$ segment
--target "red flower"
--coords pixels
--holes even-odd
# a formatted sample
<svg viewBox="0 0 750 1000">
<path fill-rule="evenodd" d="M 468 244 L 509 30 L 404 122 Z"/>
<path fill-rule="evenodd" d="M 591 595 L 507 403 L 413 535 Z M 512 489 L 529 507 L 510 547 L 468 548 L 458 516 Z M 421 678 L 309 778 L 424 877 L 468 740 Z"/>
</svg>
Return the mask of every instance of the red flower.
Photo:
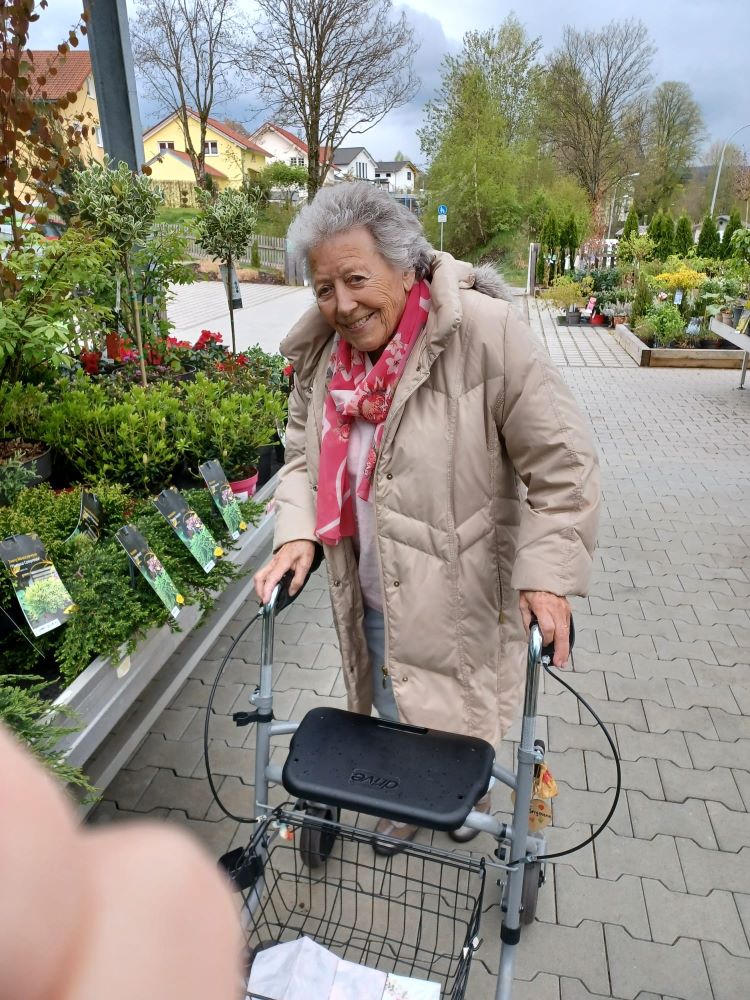
<svg viewBox="0 0 750 1000">
<path fill-rule="evenodd" d="M 247 356 L 243 353 L 236 356 L 235 360 L 238 366 L 247 366 L 248 362 Z"/>
<path fill-rule="evenodd" d="M 85 372 L 89 375 L 95 375 L 99 373 L 101 352 L 97 351 L 82 350 L 79 356 Z"/>
<path fill-rule="evenodd" d="M 226 365 L 224 363 L 220 362 L 216 362 L 215 367 L 216 371 L 223 371 L 226 369 Z"/>
<path fill-rule="evenodd" d="M 285 366 L 283 370 L 283 376 L 290 377 L 293 373 L 294 369 L 291 363 Z"/>
</svg>

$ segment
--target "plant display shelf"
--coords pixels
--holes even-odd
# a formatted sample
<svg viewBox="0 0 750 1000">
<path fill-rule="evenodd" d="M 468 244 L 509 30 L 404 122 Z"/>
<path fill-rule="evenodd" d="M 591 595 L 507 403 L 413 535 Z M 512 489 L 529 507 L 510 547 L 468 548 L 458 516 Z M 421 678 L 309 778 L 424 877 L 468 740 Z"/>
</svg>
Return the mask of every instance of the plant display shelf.
<svg viewBox="0 0 750 1000">
<path fill-rule="evenodd" d="M 742 368 L 743 352 L 727 349 L 697 348 L 649 348 L 626 324 L 618 324 L 612 332 L 613 337 L 636 362 L 641 367 L 662 367 L 724 369 L 738 369 Z M 730 340 L 724 331 L 735 333 L 731 328 L 722 324 L 717 324 L 718 329 L 715 329 L 712 321 L 711 329 L 725 339 Z"/>
<path fill-rule="evenodd" d="M 60 712 L 60 723 L 69 724 L 66 716 L 71 713 L 80 730 L 66 736 L 60 745 L 71 764 L 82 766 L 91 758 L 157 677 L 167 661 L 186 641 L 200 621 L 200 609 L 195 605 L 186 605 L 178 618 L 179 631 L 175 632 L 166 624 L 149 632 L 129 655 L 116 664 L 108 657 L 98 657 L 59 695 L 54 704 Z M 104 788 L 125 762 L 158 716 L 169 703 L 224 628 L 252 592 L 252 579 L 245 579 L 232 599 L 214 612 L 196 635 L 200 640 L 191 653 L 161 688 L 156 699 L 139 714 L 139 723 L 127 735 L 114 758 L 102 764 L 90 775 L 97 786 Z M 266 510 L 258 525 L 241 535 L 236 548 L 229 552 L 226 558 L 240 568 L 249 565 L 270 541 L 273 531 L 273 513 Z M 275 493 L 278 477 L 274 476 L 254 497 L 258 503 L 267 503 Z"/>
</svg>

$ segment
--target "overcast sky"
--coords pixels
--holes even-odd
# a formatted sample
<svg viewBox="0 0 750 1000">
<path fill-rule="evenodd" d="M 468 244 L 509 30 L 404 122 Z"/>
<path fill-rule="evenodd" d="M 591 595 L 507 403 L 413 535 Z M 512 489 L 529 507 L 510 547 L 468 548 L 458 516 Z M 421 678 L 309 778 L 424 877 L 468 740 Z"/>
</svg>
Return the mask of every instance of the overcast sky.
<svg viewBox="0 0 750 1000">
<path fill-rule="evenodd" d="M 376 159 L 391 159 L 399 149 L 419 162 L 422 158 L 416 133 L 421 121 L 421 109 L 440 83 L 439 67 L 444 53 L 459 51 L 463 32 L 498 25 L 509 12 L 515 11 L 531 36 L 541 36 L 545 52 L 559 44 L 564 24 L 572 24 L 578 28 L 598 29 L 610 20 L 638 16 L 646 25 L 657 48 L 654 69 L 657 80 L 682 80 L 689 83 L 703 112 L 710 141 L 725 140 L 735 128 L 750 122 L 750 88 L 747 83 L 747 40 L 750 36 L 750 0 L 607 0 L 607 4 L 575 5 L 553 0 L 528 0 L 524 3 L 492 3 L 482 0 L 412 0 L 407 4 L 395 4 L 406 10 L 421 46 L 415 64 L 422 82 L 419 92 L 409 105 L 390 114 L 384 121 L 362 136 L 349 136 L 346 145 L 365 145 Z M 64 37 L 80 6 L 79 0 L 52 0 L 49 10 L 43 12 L 31 40 L 33 48 L 53 47 Z M 217 117 L 233 116 L 252 126 L 251 110 L 256 104 L 251 97 L 217 109 Z M 155 109 L 142 94 L 141 116 L 144 127 L 157 118 Z M 750 151 L 750 128 L 737 137 L 737 144 Z M 245 0 L 248 10 L 252 9 L 252 0 Z M 129 9 L 134 10 L 135 2 L 128 0 Z"/>
</svg>

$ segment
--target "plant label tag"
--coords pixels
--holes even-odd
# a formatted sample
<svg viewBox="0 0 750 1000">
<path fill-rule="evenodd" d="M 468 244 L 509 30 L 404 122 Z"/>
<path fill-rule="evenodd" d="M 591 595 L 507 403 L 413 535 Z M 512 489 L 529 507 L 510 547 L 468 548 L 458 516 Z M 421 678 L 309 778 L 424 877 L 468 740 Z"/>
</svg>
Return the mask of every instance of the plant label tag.
<svg viewBox="0 0 750 1000">
<path fill-rule="evenodd" d="M 37 534 L 30 533 L 8 537 L 0 542 L 0 557 L 11 577 L 14 592 L 28 624 L 34 636 L 40 636 L 66 623 L 75 610 L 72 599 L 53 564 L 47 557 L 46 548 Z"/>
<path fill-rule="evenodd" d="M 71 539 L 79 534 L 86 534 L 95 544 L 99 540 L 101 532 L 102 509 L 100 501 L 94 493 L 82 489 L 81 496 L 81 506 L 78 524 L 69 537 Z"/>
<path fill-rule="evenodd" d="M 149 584 L 172 616 L 176 620 L 184 603 L 184 597 L 180 593 L 163 565 L 150 547 L 146 539 L 134 525 L 126 525 L 118 530 L 115 537 L 127 553 L 132 562 Z"/>
<path fill-rule="evenodd" d="M 240 287 L 234 265 L 231 269 L 231 275 L 228 274 L 227 265 L 221 264 L 219 268 L 222 280 L 227 294 L 227 298 L 231 303 L 233 309 L 241 309 L 243 305 L 242 300 Z"/>
<path fill-rule="evenodd" d="M 199 466 L 199 470 L 224 521 L 233 540 L 239 538 L 240 533 L 248 528 L 242 516 L 238 501 L 231 488 L 220 463 L 213 459 Z"/>
<path fill-rule="evenodd" d="M 130 655 L 126 655 L 117 665 L 116 672 L 118 679 L 121 679 L 129 673 L 131 666 L 131 659 Z"/>
<path fill-rule="evenodd" d="M 217 543 L 213 535 L 196 512 L 189 507 L 184 497 L 174 487 L 163 490 L 153 502 L 157 509 L 171 526 L 177 536 L 183 543 L 207 574 L 216 566 L 216 559 L 223 555 L 223 550 Z"/>
</svg>

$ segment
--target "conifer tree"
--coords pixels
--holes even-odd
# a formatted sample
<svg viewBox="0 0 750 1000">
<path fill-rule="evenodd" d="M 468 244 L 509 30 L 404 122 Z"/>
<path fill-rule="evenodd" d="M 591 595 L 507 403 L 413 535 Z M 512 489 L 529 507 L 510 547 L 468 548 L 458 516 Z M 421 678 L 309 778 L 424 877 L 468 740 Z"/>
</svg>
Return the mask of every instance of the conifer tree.
<svg viewBox="0 0 750 1000">
<path fill-rule="evenodd" d="M 682 257 L 686 257 L 694 245 L 693 232 L 691 220 L 684 214 L 679 217 L 676 228 L 673 248 L 675 253 Z"/>
<path fill-rule="evenodd" d="M 624 225 L 623 233 L 622 235 L 623 239 L 629 239 L 630 237 L 639 235 L 639 218 L 634 203 L 632 203 Z"/>
<path fill-rule="evenodd" d="M 666 260 L 673 252 L 675 233 L 675 227 L 671 214 L 659 212 L 659 220 L 657 244 L 655 250 L 655 256 L 662 261 Z"/>
<path fill-rule="evenodd" d="M 739 212 L 735 210 L 731 214 L 728 222 L 725 228 L 721 244 L 721 254 L 722 258 L 726 259 L 732 256 L 731 237 L 737 230 L 742 228 L 741 218 Z"/>
<path fill-rule="evenodd" d="M 718 259 L 721 255 L 721 244 L 716 223 L 713 216 L 707 214 L 704 218 L 697 246 L 697 253 L 699 257 Z"/>
</svg>

